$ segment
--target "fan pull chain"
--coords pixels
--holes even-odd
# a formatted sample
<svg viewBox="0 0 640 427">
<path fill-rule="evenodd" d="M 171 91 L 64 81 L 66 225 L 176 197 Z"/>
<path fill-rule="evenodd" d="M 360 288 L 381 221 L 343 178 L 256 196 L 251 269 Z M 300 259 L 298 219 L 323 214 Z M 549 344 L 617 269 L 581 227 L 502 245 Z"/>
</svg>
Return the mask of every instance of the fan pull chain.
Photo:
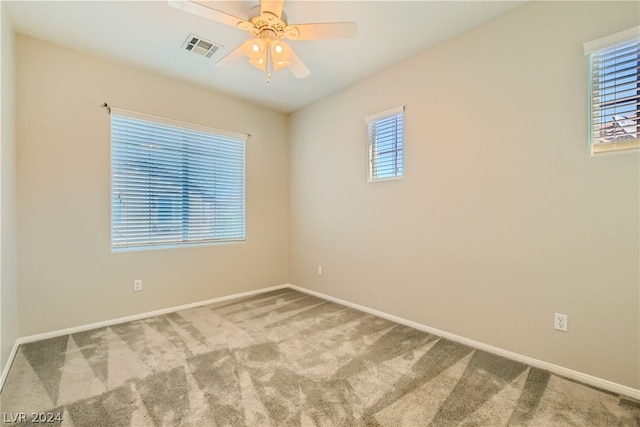
<svg viewBox="0 0 640 427">
<path fill-rule="evenodd" d="M 268 45 L 266 51 L 267 73 L 267 83 L 270 83 L 271 81 L 271 64 L 270 45 Z"/>
</svg>

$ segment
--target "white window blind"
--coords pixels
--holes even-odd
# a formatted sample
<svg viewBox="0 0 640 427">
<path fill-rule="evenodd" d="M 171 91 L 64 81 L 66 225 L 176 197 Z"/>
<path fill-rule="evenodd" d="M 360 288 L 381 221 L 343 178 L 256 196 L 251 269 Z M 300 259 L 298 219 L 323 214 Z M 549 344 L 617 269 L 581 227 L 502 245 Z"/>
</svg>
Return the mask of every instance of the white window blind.
<svg viewBox="0 0 640 427">
<path fill-rule="evenodd" d="M 374 181 L 386 179 L 399 178 L 403 176 L 403 124 L 404 106 L 400 106 L 395 108 L 365 117 L 365 122 L 367 126 L 368 156 L 369 154 L 369 181 Z"/>
<path fill-rule="evenodd" d="M 584 53 L 589 56 L 590 66 L 590 125 L 589 134 L 592 154 L 640 148 L 640 26 L 584 44 Z"/>
<path fill-rule="evenodd" d="M 242 241 L 245 237 L 245 136 L 111 108 L 112 174 L 112 249 L 152 247 L 226 241 Z"/>
</svg>

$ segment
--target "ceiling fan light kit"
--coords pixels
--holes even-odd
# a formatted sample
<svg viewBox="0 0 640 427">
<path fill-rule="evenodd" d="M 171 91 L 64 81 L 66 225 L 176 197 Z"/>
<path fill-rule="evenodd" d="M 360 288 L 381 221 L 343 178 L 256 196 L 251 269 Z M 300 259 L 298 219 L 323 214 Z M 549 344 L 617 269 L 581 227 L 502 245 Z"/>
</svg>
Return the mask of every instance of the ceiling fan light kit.
<svg viewBox="0 0 640 427">
<path fill-rule="evenodd" d="M 277 71 L 287 66 L 297 79 L 309 76 L 310 71 L 293 50 L 283 39 L 298 40 L 307 40 L 349 38 L 355 37 L 357 30 L 357 24 L 353 22 L 340 22 L 309 24 L 288 25 L 286 14 L 283 10 L 284 0 L 262 0 L 260 4 L 250 9 L 248 21 L 210 8 L 201 4 L 194 0 L 167 0 L 170 5 L 178 9 L 192 13 L 202 17 L 247 31 L 254 37 L 247 40 L 215 64 L 222 66 L 238 57 L 238 52 L 243 53 L 248 59 L 250 64 L 259 69 L 267 72 L 267 82 L 271 82 L 271 71 Z"/>
<path fill-rule="evenodd" d="M 277 39 L 277 34 L 269 28 L 261 29 L 259 37 L 246 40 L 243 44 L 243 49 L 246 55 L 249 59 L 249 63 L 259 69 L 267 71 L 267 82 L 271 81 L 271 70 L 277 71 L 290 65 L 289 58 L 291 54 L 291 49 L 288 44 Z"/>
</svg>

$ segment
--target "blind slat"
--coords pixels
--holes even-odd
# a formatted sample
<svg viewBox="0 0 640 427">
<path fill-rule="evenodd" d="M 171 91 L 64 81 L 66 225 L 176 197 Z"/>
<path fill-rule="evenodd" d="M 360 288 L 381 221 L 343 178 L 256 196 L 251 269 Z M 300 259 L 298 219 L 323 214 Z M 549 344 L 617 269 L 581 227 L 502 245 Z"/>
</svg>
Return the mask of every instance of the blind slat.
<svg viewBox="0 0 640 427">
<path fill-rule="evenodd" d="M 192 129 L 178 126 L 172 120 L 147 120 L 152 116 L 120 114 L 112 109 L 112 248 L 152 247 L 166 245 L 186 245 L 196 243 L 245 240 L 245 137 L 237 134 L 225 133 L 218 134 L 205 128 Z"/>
<path fill-rule="evenodd" d="M 616 36 L 615 44 L 605 45 L 600 41 L 591 45 L 589 52 L 585 47 L 585 52 L 589 53 L 591 62 L 590 71 L 590 103 L 591 107 L 590 122 L 590 142 L 592 154 L 637 148 L 640 128 L 640 38 L 637 31 L 629 33 L 629 38 L 622 40 Z M 597 45 L 597 49 L 592 48 Z"/>
<path fill-rule="evenodd" d="M 367 126 L 367 136 L 369 151 L 369 181 L 402 177 L 403 173 L 403 125 L 404 107 L 400 106 L 389 110 L 366 117 L 365 122 Z"/>
</svg>

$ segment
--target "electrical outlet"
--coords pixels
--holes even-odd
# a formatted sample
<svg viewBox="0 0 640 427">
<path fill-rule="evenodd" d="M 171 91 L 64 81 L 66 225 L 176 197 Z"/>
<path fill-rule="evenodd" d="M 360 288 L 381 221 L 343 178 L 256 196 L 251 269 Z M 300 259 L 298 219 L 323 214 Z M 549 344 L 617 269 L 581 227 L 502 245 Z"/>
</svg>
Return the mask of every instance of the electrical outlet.
<svg viewBox="0 0 640 427">
<path fill-rule="evenodd" d="M 555 313 L 554 316 L 554 329 L 565 332 L 569 331 L 568 330 L 568 315 L 559 313 Z"/>
<path fill-rule="evenodd" d="M 137 279 L 139 280 L 134 280 L 133 285 L 133 291 L 135 292 L 142 291 L 142 280 L 141 280 Z"/>
<path fill-rule="evenodd" d="M 319 265 L 318 267 L 317 265 L 317 274 L 319 275 L 323 275 L 323 266 Z"/>
</svg>

